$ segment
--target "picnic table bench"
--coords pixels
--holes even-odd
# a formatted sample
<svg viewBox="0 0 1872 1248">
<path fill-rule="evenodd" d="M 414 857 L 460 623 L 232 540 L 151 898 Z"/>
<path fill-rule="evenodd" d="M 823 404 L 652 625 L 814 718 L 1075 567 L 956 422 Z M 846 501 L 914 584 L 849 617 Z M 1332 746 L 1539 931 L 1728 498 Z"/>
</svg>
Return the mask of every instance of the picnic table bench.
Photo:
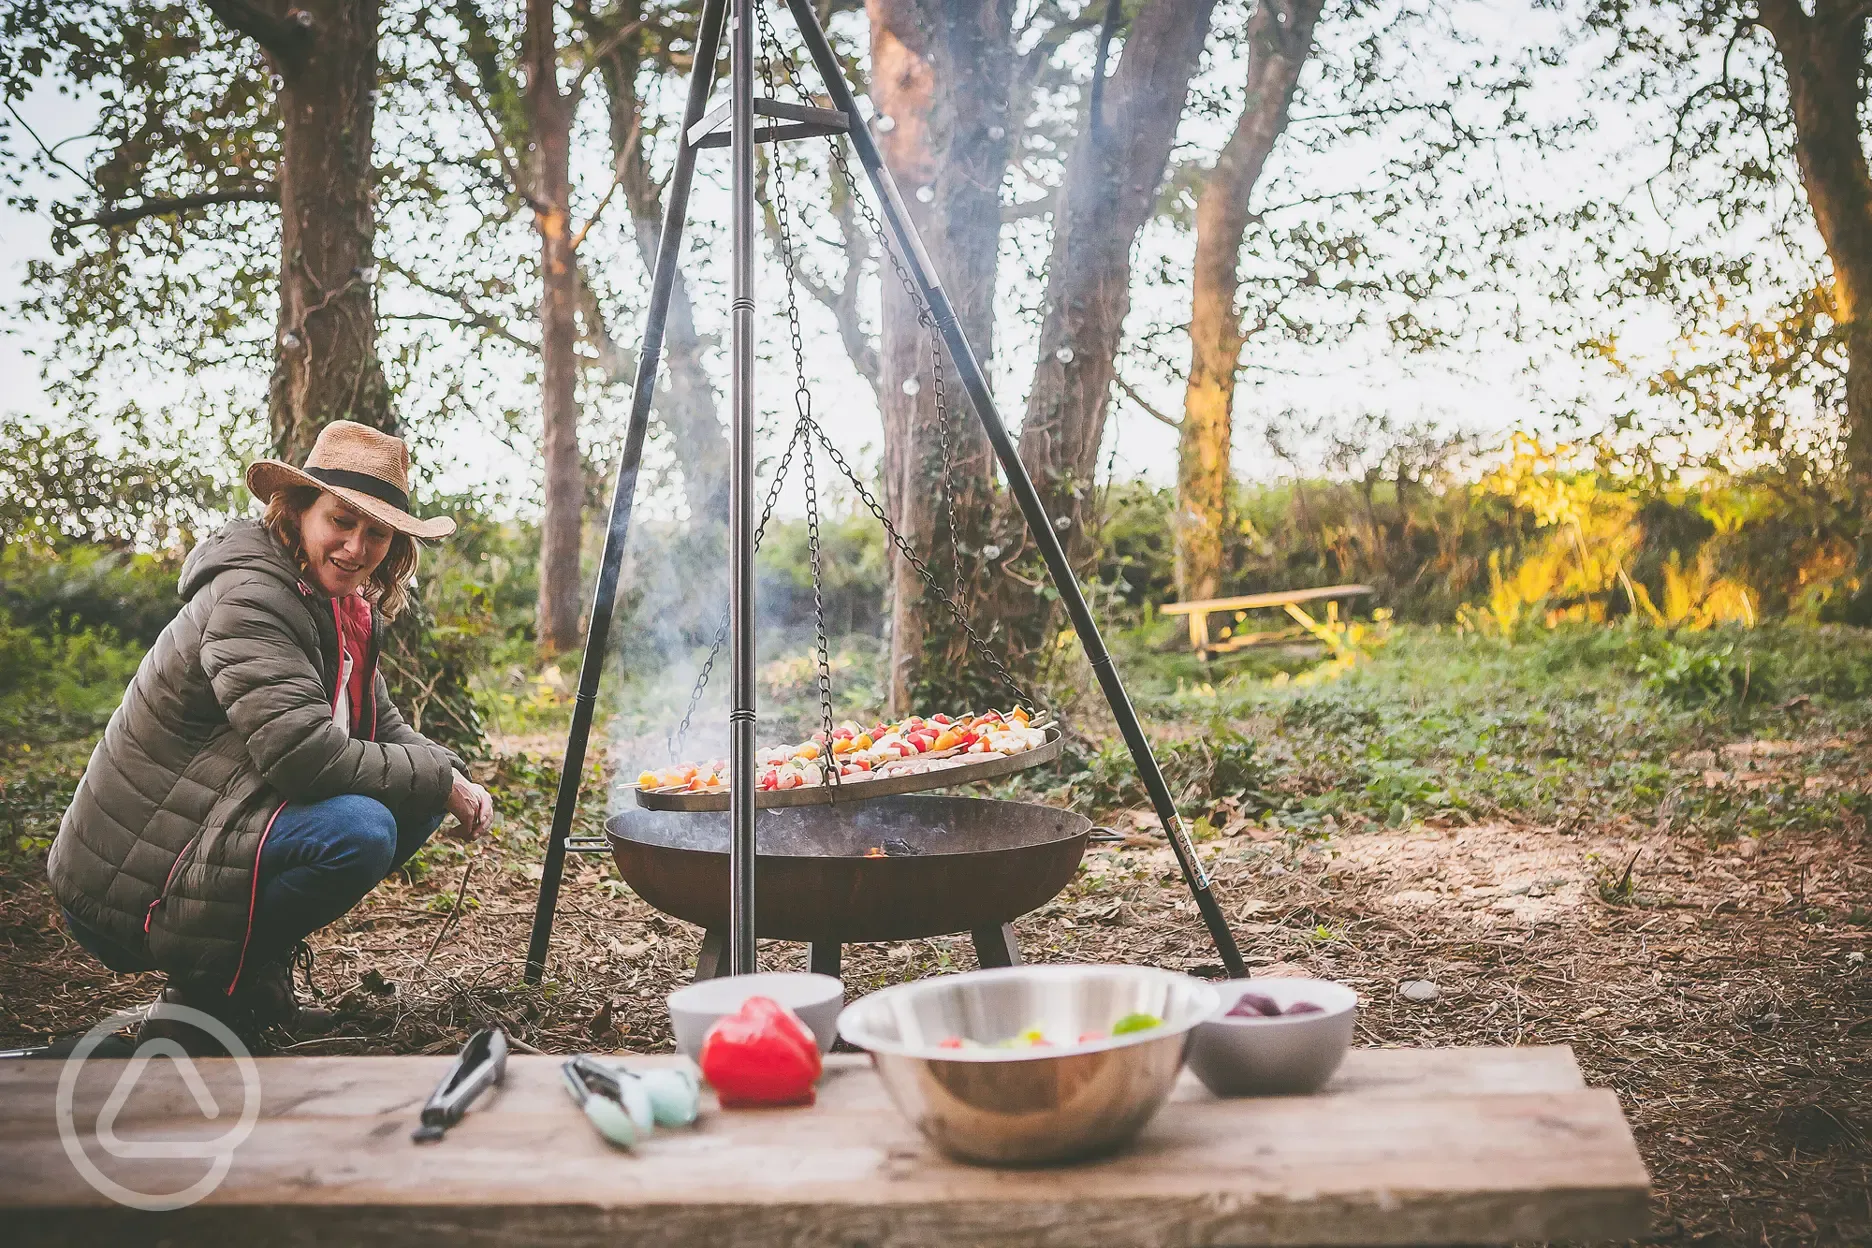
<svg viewBox="0 0 1872 1248">
<path fill-rule="evenodd" d="M 442 1142 L 418 1146 L 408 1138 L 421 1104 L 449 1064 L 449 1057 L 281 1057 L 258 1061 L 260 1115 L 219 1186 L 197 1204 L 171 1212 L 139 1213 L 108 1201 L 77 1171 L 65 1144 L 75 1142 L 109 1179 L 148 1193 L 179 1191 L 207 1171 L 207 1160 L 115 1156 L 101 1148 L 99 1129 L 117 1142 L 218 1138 L 242 1106 L 242 1077 L 230 1058 L 195 1063 L 221 1114 L 206 1122 L 177 1064 L 155 1059 L 110 1121 L 102 1121 L 125 1063 L 96 1060 L 83 1067 L 72 1095 L 74 1139 L 63 1143 L 54 1108 L 62 1061 L 0 1062 L 0 1221 L 13 1245 L 92 1245 L 104 1242 L 263 1244 L 844 1245 L 1043 1245 L 1428 1244 L 1637 1238 L 1647 1230 L 1648 1177 L 1612 1091 L 1587 1088 L 1567 1047 L 1354 1050 L 1317 1097 L 1217 1100 L 1185 1073 L 1170 1102 L 1129 1150 L 1092 1163 L 1024 1170 L 974 1168 L 944 1159 L 896 1112 L 864 1057 L 832 1056 L 814 1109 L 719 1112 L 706 1092 L 698 1126 L 657 1132 L 631 1155 L 604 1146 L 564 1093 L 556 1057 L 510 1057 L 505 1085 L 484 1097 Z M 669 1057 L 620 1058 L 652 1065 Z"/>
<path fill-rule="evenodd" d="M 1211 654 L 1309 636 L 1318 640 L 1336 655 L 1343 655 L 1345 642 L 1337 627 L 1339 601 L 1372 594 L 1373 588 L 1359 584 L 1340 585 L 1165 604 L 1158 608 L 1163 615 L 1187 615 L 1189 639 L 1199 658 L 1206 661 Z M 1236 633 L 1217 642 L 1210 640 L 1208 618 L 1211 614 L 1234 613 L 1281 607 L 1300 627 L 1271 633 Z M 1323 624 L 1302 608 L 1302 604 L 1321 601 L 1327 604 L 1327 621 Z"/>
</svg>

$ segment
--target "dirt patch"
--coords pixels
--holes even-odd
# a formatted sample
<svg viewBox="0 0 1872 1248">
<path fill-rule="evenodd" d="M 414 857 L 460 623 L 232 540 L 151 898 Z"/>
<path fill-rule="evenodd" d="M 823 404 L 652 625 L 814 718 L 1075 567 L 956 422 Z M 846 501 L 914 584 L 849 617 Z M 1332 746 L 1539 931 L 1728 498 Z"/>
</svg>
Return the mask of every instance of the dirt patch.
<svg viewBox="0 0 1872 1248">
<path fill-rule="evenodd" d="M 1494 822 L 1462 827 L 1369 830 L 1316 840 L 1248 826 L 1201 847 L 1246 955 L 1258 973 L 1325 975 L 1352 984 L 1362 995 L 1361 1042 L 1374 1045 L 1571 1044 L 1591 1082 L 1617 1090 L 1655 1180 L 1655 1242 L 1675 1244 L 1872 1243 L 1872 973 L 1867 967 L 1872 865 L 1864 832 L 1782 833 L 1741 847 L 1609 830 L 1577 832 Z M 571 860 L 544 989 L 520 982 L 538 877 L 539 827 L 509 825 L 500 837 L 440 855 L 425 879 L 385 883 L 359 910 L 316 937 L 316 983 L 347 1015 L 340 1036 L 285 1046 L 298 1053 L 451 1051 L 475 1022 L 497 1019 L 526 1047 L 548 1051 L 668 1048 L 663 996 L 689 976 L 700 934 L 649 909 L 600 858 Z M 1214 975 L 1217 961 L 1166 849 L 1141 831 L 1124 844 L 1091 852 L 1077 880 L 1053 902 L 1016 925 L 1029 959 L 1146 962 Z M 63 936 L 38 863 L 0 877 L 0 1042 L 40 1041 L 153 998 L 155 976 L 109 976 Z M 966 937 L 847 948 L 846 979 L 851 992 L 975 965 Z M 763 950 L 768 966 L 804 968 L 803 947 L 777 944 Z M 1780 766 L 1799 752 L 1759 751 Z"/>
</svg>

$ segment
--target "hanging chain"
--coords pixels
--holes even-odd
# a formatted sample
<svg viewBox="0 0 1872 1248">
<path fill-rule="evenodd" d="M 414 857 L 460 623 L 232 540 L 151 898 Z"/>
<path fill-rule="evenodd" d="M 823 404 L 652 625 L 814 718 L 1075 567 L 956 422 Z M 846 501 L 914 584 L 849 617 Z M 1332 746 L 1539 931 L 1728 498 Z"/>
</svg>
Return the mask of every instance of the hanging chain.
<svg viewBox="0 0 1872 1248">
<path fill-rule="evenodd" d="M 829 153 L 839 172 L 849 198 L 856 207 L 868 232 L 875 238 L 911 302 L 919 324 L 929 330 L 935 404 L 942 456 L 941 480 L 945 519 L 950 536 L 953 584 L 959 591 L 961 583 L 959 532 L 955 517 L 952 477 L 953 449 L 950 437 L 942 338 L 931 310 L 915 280 L 901 260 L 891 240 L 859 186 L 837 134 L 826 135 Z M 778 55 L 782 76 L 803 104 L 812 98 L 798 78 L 791 55 Z M 758 10 L 762 38 L 778 47 L 764 9 Z M 774 93 L 771 61 L 762 57 L 770 95 Z M 783 204 L 778 210 L 781 216 L 783 239 L 785 235 L 785 210 Z M 855 117 L 848 119 L 848 124 L 863 124 Z M 791 282 L 791 263 L 788 259 L 788 275 Z"/>
<path fill-rule="evenodd" d="M 931 319 L 929 323 L 935 406 L 941 447 L 941 468 L 940 477 L 945 520 L 949 535 L 952 571 L 952 589 L 959 597 L 963 591 L 959 536 L 954 506 L 952 449 L 945 389 L 945 374 L 943 362 L 943 346 L 940 334 Z"/>
<path fill-rule="evenodd" d="M 1019 701 L 1037 709 L 1039 705 L 1015 679 L 1007 667 L 972 627 L 951 595 L 944 590 L 928 567 L 890 521 L 882 506 L 816 424 L 811 431 L 834 465 L 855 488 L 866 507 L 880 523 L 896 549 L 916 572 L 926 588 L 947 610 L 954 623 L 962 629 L 972 647 L 990 666 L 1001 681 Z"/>
<path fill-rule="evenodd" d="M 913 277 L 898 255 L 891 239 L 868 201 L 858 190 L 858 182 L 850 168 L 844 148 L 836 134 L 828 134 L 826 138 L 830 155 L 867 229 L 876 239 L 916 310 L 919 324 L 934 326 L 933 316 Z M 782 76 L 803 103 L 810 102 L 811 95 L 800 81 L 791 55 L 779 57 Z M 771 38 L 771 28 L 767 27 L 765 13 L 761 10 L 762 30 Z M 864 124 L 855 116 L 847 119 L 847 125 Z"/>
<path fill-rule="evenodd" d="M 1038 709 L 1038 704 L 969 622 L 956 601 L 891 521 L 886 511 L 814 419 L 805 374 L 803 337 L 797 302 L 794 245 L 781 161 L 772 161 L 775 210 L 786 293 L 786 313 L 795 368 L 797 424 L 771 484 L 753 545 L 758 550 L 795 450 L 803 445 L 802 467 L 807 507 L 809 563 L 813 588 L 818 689 L 826 741 L 820 763 L 830 786 L 840 782 L 830 751 L 833 730 L 828 637 L 824 619 L 821 547 L 812 442 L 816 441 L 882 527 L 894 547 L 962 631 L 970 645 L 1017 701 Z M 828 151 L 867 230 L 875 238 L 915 310 L 917 322 L 929 332 L 937 420 L 941 445 L 943 506 L 951 544 L 952 583 L 956 596 L 962 592 L 961 560 L 952 484 L 953 445 L 950 436 L 942 339 L 930 307 L 872 207 L 862 193 L 837 135 L 828 135 Z M 765 7 L 756 5 L 757 33 L 760 43 L 760 70 L 769 98 L 776 98 L 775 59 L 783 78 L 803 102 L 811 98 L 800 83 L 790 56 L 769 52 L 779 47 Z M 694 685 L 686 712 L 671 745 L 672 762 L 679 752 L 730 628 L 725 615 Z"/>
<path fill-rule="evenodd" d="M 840 785 L 840 774 L 833 751 L 832 697 L 828 645 L 822 590 L 820 534 L 813 451 L 808 443 L 802 458 L 803 483 L 807 510 L 809 562 L 812 582 L 817 652 L 818 681 L 824 733 L 820 761 L 825 782 L 835 789 Z M 798 428 L 802 433 L 815 426 L 803 415 Z"/>
<path fill-rule="evenodd" d="M 941 482 L 944 517 L 950 540 L 952 587 L 959 596 L 963 588 L 958 526 L 955 515 L 953 483 L 953 444 L 950 437 L 942 338 L 931 309 L 866 196 L 862 194 L 838 135 L 827 135 L 828 150 L 841 179 L 868 232 L 874 237 L 909 299 L 919 324 L 929 330 L 935 406 L 941 449 Z M 783 75 L 804 103 L 810 98 L 798 79 L 790 56 L 781 60 Z M 851 117 L 847 124 L 863 124 L 857 117 Z"/>
<path fill-rule="evenodd" d="M 730 627 L 730 615 L 725 611 L 704 663 L 699 672 L 683 717 L 675 735 L 666 739 L 672 765 L 680 761 L 678 756 L 715 664 L 726 641 Z M 775 471 L 756 532 L 753 545 L 758 552 L 767 526 L 773 514 L 794 453 L 804 440 L 802 431 L 797 427 Z"/>
<path fill-rule="evenodd" d="M 810 440 L 805 441 L 802 462 L 808 532 L 809 566 L 814 608 L 817 678 L 824 740 L 820 763 L 828 783 L 837 788 L 839 774 L 832 755 L 833 719 L 828 636 L 825 623 L 818 500 Z M 795 373 L 796 437 L 818 428 L 812 414 L 811 394 L 806 380 L 803 335 L 797 297 L 795 246 L 783 163 L 777 145 L 770 163 L 774 192 L 773 201 L 785 286 L 785 309 Z M 756 5 L 760 54 L 759 65 L 769 99 L 778 99 L 774 65 L 778 44 L 765 6 Z"/>
</svg>

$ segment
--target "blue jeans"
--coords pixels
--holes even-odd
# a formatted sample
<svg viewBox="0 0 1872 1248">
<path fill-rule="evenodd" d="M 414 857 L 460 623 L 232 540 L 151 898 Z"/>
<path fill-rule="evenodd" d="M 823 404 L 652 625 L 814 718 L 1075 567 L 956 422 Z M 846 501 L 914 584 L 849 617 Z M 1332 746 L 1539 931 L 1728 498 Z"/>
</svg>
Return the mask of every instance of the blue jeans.
<svg viewBox="0 0 1872 1248">
<path fill-rule="evenodd" d="M 417 852 L 441 824 L 443 813 L 404 811 L 400 817 L 372 797 L 342 795 L 317 802 L 287 804 L 274 820 L 260 852 L 258 891 L 248 955 L 248 964 L 283 957 L 302 939 L 352 910 L 375 886 Z M 145 957 L 90 929 L 66 912 L 67 926 L 78 943 L 112 970 L 123 972 L 157 970 Z"/>
</svg>

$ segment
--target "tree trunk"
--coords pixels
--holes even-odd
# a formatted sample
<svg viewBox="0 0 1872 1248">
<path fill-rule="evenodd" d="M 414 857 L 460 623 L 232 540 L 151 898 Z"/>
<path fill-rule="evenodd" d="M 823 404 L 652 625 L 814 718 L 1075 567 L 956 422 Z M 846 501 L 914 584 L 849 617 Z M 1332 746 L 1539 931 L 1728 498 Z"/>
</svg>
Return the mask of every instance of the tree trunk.
<svg viewBox="0 0 1872 1248">
<path fill-rule="evenodd" d="M 1807 199 L 1833 268 L 1832 317 L 1844 330 L 1847 359 L 1846 391 L 1847 467 L 1853 490 L 1862 503 L 1872 496 L 1872 179 L 1859 130 L 1865 104 L 1868 9 L 1860 0 L 1814 0 L 1811 18 L 1798 0 L 1759 0 L 1759 19 L 1774 41 L 1786 75 L 1796 137 L 1795 150 Z"/>
<path fill-rule="evenodd" d="M 580 637 L 580 556 L 584 486 L 578 437 L 577 344 L 578 275 L 571 231 L 569 158 L 573 100 L 558 84 L 555 0 L 527 0 L 523 55 L 527 71 L 524 103 L 530 135 L 530 191 L 541 249 L 540 368 L 544 471 L 544 504 L 541 522 L 537 640 L 542 653 L 548 656 L 577 646 Z"/>
<path fill-rule="evenodd" d="M 257 40 L 280 79 L 279 100 L 282 121 L 277 176 L 281 226 L 280 305 L 274 369 L 269 385 L 269 422 L 275 454 L 289 462 L 302 464 L 324 425 L 344 418 L 397 432 L 376 344 L 372 135 L 378 80 L 379 3 L 373 0 L 212 0 L 208 7 L 227 25 Z"/>
<path fill-rule="evenodd" d="M 1183 601 L 1217 596 L 1231 472 L 1232 408 L 1242 342 L 1240 315 L 1235 306 L 1242 244 L 1249 217 L 1249 201 L 1274 144 L 1285 127 L 1297 79 L 1309 53 L 1323 0 L 1261 0 L 1250 18 L 1247 36 L 1250 54 L 1243 108 L 1234 130 L 1205 181 L 1197 203 L 1192 313 L 1189 329 L 1192 359 L 1179 438 L 1178 505 L 1175 527 L 1177 591 Z"/>
<path fill-rule="evenodd" d="M 1151 215 L 1192 76 L 1198 66 L 1216 0 L 1150 0 L 1129 28 L 1117 68 L 1103 88 L 1103 117 L 1088 117 L 1070 155 L 1051 248 L 1039 357 L 1020 437 L 1021 454 L 1072 555 L 1083 556 L 1091 547 L 1084 526 L 1122 325 L 1129 306 L 1130 252 L 1138 232 Z"/>
<path fill-rule="evenodd" d="M 1011 0 L 868 0 L 873 75 L 869 93 L 880 114 L 879 143 L 966 335 L 983 361 L 992 355 L 993 307 L 1001 217 L 1000 191 L 1012 149 L 1010 107 L 1015 71 Z M 932 364 L 932 336 L 886 258 L 884 265 L 879 391 L 884 427 L 884 493 L 892 521 L 945 585 L 950 576 L 949 531 L 942 501 L 943 450 Z M 943 358 L 951 478 L 965 583 L 971 578 L 993 503 L 991 451 L 945 354 Z M 926 634 L 933 614 L 915 570 L 893 557 L 889 705 L 894 712 L 906 709 L 924 674 Z"/>
</svg>

